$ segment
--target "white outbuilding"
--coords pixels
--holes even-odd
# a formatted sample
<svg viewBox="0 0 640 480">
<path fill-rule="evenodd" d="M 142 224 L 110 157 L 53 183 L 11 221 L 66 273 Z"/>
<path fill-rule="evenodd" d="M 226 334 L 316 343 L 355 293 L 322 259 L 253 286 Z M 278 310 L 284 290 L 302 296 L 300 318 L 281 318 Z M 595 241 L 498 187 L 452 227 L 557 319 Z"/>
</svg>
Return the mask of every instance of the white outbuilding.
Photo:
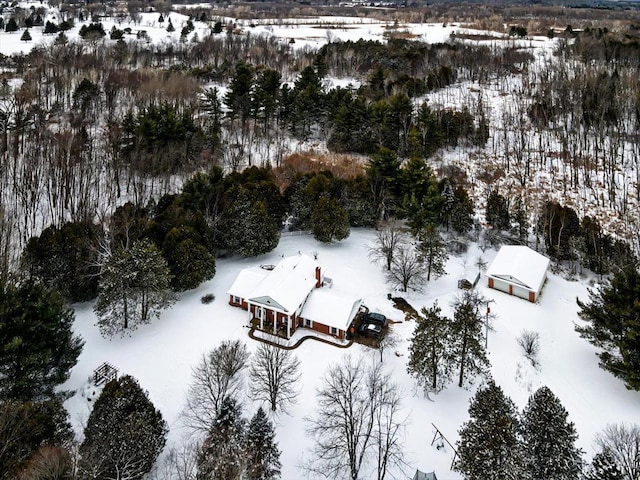
<svg viewBox="0 0 640 480">
<path fill-rule="evenodd" d="M 550 262 L 548 258 L 525 246 L 510 245 L 512 246 L 502 246 L 486 273 L 489 287 L 533 302 L 537 301 L 546 278 Z"/>
</svg>

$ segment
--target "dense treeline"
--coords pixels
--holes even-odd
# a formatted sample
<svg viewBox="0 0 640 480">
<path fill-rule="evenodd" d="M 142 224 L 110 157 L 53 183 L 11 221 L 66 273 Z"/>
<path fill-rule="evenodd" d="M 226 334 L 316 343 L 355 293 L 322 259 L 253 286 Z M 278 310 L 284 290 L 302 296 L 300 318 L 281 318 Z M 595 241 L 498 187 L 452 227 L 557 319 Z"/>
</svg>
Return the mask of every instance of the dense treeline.
<svg viewBox="0 0 640 480">
<path fill-rule="evenodd" d="M 3 272 L 18 252 L 9 250 L 11 244 L 23 245 L 50 224 L 60 227 L 66 222 L 92 221 L 110 213 L 104 206 L 121 204 L 128 200 L 140 206 L 162 195 L 176 191 L 184 176 L 215 163 L 230 172 L 255 163 L 280 164 L 290 137 L 325 140 L 334 151 L 372 154 L 382 147 L 395 151 L 402 158 L 417 156 L 425 158 L 443 147 L 466 143 L 480 146 L 487 140 L 489 126 L 483 111 L 477 116 L 469 109 L 433 109 L 423 102 L 417 107 L 409 97 L 456 80 L 461 63 L 449 65 L 436 52 L 463 51 L 469 59 L 477 47 L 447 46 L 430 47 L 417 42 L 395 41 L 408 72 L 398 79 L 379 59 L 371 72 L 362 72 L 367 82 L 359 88 L 327 88 L 325 78 L 338 68 L 327 61 L 330 49 L 319 54 L 292 51 L 272 38 L 214 34 L 190 44 L 149 45 L 145 42 L 108 41 L 102 48 L 88 48 L 96 39 L 70 43 L 62 33 L 52 45 L 1 59 L 4 65 L 15 70 L 25 80 L 12 87 L 5 81 L 0 92 L 0 153 L 3 159 L 3 234 L 12 239 L 5 248 Z M 202 80 L 229 81 L 225 96 L 216 87 L 202 90 Z M 385 56 L 389 51 L 380 42 L 374 50 Z M 411 70 L 411 63 L 425 67 Z"/>
</svg>

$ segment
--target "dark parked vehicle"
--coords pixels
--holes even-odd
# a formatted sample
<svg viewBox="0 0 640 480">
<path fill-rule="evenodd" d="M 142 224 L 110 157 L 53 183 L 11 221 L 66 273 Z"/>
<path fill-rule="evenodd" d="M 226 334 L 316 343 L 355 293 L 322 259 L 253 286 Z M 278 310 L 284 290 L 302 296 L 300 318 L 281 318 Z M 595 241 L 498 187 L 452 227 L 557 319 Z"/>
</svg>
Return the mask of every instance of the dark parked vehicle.
<svg viewBox="0 0 640 480">
<path fill-rule="evenodd" d="M 366 323 L 362 322 L 357 330 L 359 335 L 379 339 L 381 336 L 383 327 L 380 325 L 372 323 Z"/>
<path fill-rule="evenodd" d="M 381 326 L 383 328 L 387 326 L 387 319 L 385 315 L 378 313 L 369 313 L 365 314 L 362 320 L 363 323 L 374 324 Z"/>
</svg>

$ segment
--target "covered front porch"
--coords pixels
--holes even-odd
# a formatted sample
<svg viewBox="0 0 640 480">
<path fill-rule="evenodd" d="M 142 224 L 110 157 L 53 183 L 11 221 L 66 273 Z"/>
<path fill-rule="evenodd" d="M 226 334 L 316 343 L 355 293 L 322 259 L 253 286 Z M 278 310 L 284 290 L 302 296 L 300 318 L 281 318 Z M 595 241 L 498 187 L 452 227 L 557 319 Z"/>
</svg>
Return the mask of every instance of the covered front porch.
<svg viewBox="0 0 640 480">
<path fill-rule="evenodd" d="M 295 321 L 286 313 L 277 309 L 267 308 L 261 305 L 249 302 L 250 322 L 251 327 L 282 338 L 289 339 L 295 331 L 297 327 Z"/>
</svg>

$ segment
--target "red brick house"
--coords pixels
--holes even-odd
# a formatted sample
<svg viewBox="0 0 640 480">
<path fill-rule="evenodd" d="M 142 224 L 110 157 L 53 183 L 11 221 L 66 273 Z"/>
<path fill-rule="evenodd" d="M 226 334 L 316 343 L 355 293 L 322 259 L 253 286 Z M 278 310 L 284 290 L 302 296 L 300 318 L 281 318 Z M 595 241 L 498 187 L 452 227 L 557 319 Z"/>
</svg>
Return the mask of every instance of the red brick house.
<svg viewBox="0 0 640 480">
<path fill-rule="evenodd" d="M 288 338 L 299 328 L 305 328 L 343 339 L 361 305 L 361 299 L 332 290 L 329 286 L 331 282 L 325 278 L 320 266 L 316 261 L 305 255 L 284 257 L 276 266 L 251 267 L 242 270 L 228 291 L 230 305 L 249 311 L 251 321 L 256 321 L 259 329 L 278 333 Z"/>
</svg>

